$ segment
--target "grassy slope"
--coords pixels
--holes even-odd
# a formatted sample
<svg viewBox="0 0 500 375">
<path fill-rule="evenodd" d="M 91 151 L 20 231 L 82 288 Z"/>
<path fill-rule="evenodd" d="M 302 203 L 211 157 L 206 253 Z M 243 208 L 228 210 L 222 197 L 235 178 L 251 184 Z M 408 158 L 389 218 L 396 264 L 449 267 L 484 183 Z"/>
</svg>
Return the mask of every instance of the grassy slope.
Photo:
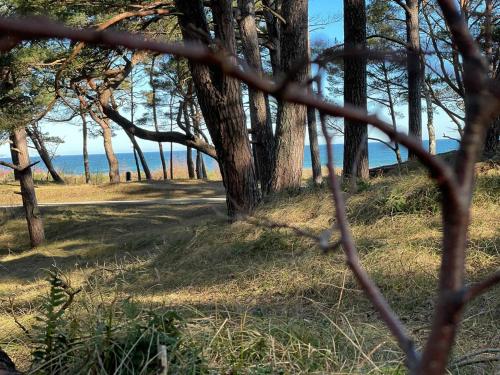
<svg viewBox="0 0 500 375">
<path fill-rule="evenodd" d="M 18 213 L 4 215 L 9 220 L 0 221 L 0 299 L 3 308 L 0 314 L 0 344 L 22 364 L 27 364 L 25 338 L 9 316 L 8 297 L 15 295 L 14 308 L 28 326 L 38 308 L 45 286 L 40 269 L 56 262 L 73 284 L 86 286 L 72 312 L 82 323 L 92 327 L 94 316 L 89 305 L 112 304 L 129 297 L 144 308 L 161 308 L 173 306 L 189 318 L 186 332 L 196 345 L 203 348 L 203 356 L 212 368 L 239 373 L 326 373 L 396 373 L 402 362 L 401 354 L 346 269 L 342 253 L 322 254 L 310 240 L 297 237 L 285 230 L 258 228 L 246 223 L 227 224 L 223 218 L 206 206 L 189 208 L 151 205 L 138 207 L 48 209 L 44 212 L 49 240 L 43 248 L 35 252 L 26 250 L 24 224 Z M 437 195 L 424 176 L 416 173 L 407 176 L 376 178 L 366 188 L 349 199 L 349 213 L 363 263 L 420 344 L 428 333 L 440 255 L 440 227 L 439 208 L 434 201 Z M 500 172 L 486 167 L 480 174 L 474 202 L 467 270 L 468 280 L 474 281 L 500 267 Z M 263 205 L 256 214 L 276 221 L 290 223 L 315 232 L 325 229 L 331 224 L 332 206 L 326 189 L 310 189 L 298 195 L 283 195 Z M 456 357 L 481 348 L 497 347 L 500 340 L 499 318 L 500 297 L 497 289 L 480 298 L 467 309 L 456 347 Z M 471 368 L 455 369 L 456 373 L 494 373 L 494 365 L 481 364 Z M 215 208 L 223 212 L 224 207 L 220 205 Z"/>
</svg>

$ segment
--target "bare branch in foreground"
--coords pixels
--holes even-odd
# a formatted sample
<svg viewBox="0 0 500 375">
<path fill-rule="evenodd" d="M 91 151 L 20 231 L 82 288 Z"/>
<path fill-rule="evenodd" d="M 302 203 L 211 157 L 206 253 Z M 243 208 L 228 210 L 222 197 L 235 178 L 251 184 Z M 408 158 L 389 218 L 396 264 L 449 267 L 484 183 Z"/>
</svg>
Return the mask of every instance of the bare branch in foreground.
<svg viewBox="0 0 500 375">
<path fill-rule="evenodd" d="M 500 283 L 500 271 L 497 271 L 485 279 L 479 282 L 468 287 L 465 292 L 463 298 L 463 303 L 466 304 L 475 298 L 484 293 L 493 287 Z"/>
<path fill-rule="evenodd" d="M 404 326 L 395 313 L 391 308 L 376 285 L 371 279 L 360 263 L 359 257 L 351 231 L 348 223 L 345 203 L 340 184 L 334 170 L 333 147 L 332 137 L 328 131 L 325 118 L 325 113 L 320 112 L 321 125 L 324 137 L 326 141 L 327 147 L 329 178 L 330 187 L 335 205 L 335 215 L 338 227 L 340 231 L 342 246 L 346 255 L 348 265 L 355 276 L 364 292 L 372 303 L 406 355 L 407 359 L 407 364 L 410 369 L 414 369 L 418 365 L 419 359 L 417 352 L 415 351 L 414 344 L 408 335 Z M 321 83 L 318 83 L 318 89 L 321 96 Z"/>
</svg>

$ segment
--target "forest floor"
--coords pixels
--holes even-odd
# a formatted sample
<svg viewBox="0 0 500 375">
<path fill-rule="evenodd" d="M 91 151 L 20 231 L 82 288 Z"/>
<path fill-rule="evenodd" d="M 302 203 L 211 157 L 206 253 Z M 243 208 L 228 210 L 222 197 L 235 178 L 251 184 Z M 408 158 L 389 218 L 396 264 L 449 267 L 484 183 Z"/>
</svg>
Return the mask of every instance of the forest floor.
<svg viewBox="0 0 500 375">
<path fill-rule="evenodd" d="M 46 225 L 47 243 L 35 251 L 29 250 L 25 223 L 20 209 L 0 210 L 0 345 L 21 368 L 28 368 L 36 340 L 22 331 L 11 315 L 31 332 L 36 332 L 35 317 L 42 314 L 49 286 L 45 270 L 55 265 L 72 288 L 83 288 L 66 312 L 65 318 L 85 333 L 86 362 L 92 362 L 93 354 L 103 350 L 98 327 L 110 325 L 109 335 L 152 312 L 175 310 L 182 318 L 183 345 L 196 348 L 196 365 L 222 374 L 323 374 L 372 373 L 403 374 L 404 357 L 347 270 L 342 252 L 323 254 L 311 240 L 297 236 L 285 229 L 272 229 L 243 222 L 227 223 L 224 203 L 198 204 L 179 206 L 152 203 L 147 205 L 105 206 L 44 207 L 42 211 Z M 363 264 L 406 325 L 420 347 L 429 331 L 440 259 L 441 225 L 437 192 L 425 175 L 418 171 L 411 171 L 400 177 L 396 175 L 373 178 L 348 197 L 348 212 Z M 500 169 L 483 163 L 478 166 L 478 181 L 473 204 L 467 263 L 467 278 L 471 283 L 500 268 Z M 459 361 L 468 354 L 486 349 L 500 350 L 500 292 L 496 289 L 479 298 L 467 308 L 454 352 L 450 371 L 457 374 L 500 374 L 499 361 Z M 266 200 L 256 212 L 256 217 L 297 226 L 317 234 L 331 225 L 333 208 L 327 188 L 305 188 L 298 192 L 283 194 Z M 220 183 L 199 183 L 179 194 L 177 184 L 132 184 L 113 186 L 73 186 L 39 186 L 39 201 L 95 200 L 96 192 L 106 200 L 185 196 L 192 193 L 204 197 L 220 195 Z M 174 356 L 180 373 L 187 373 L 186 354 L 179 350 Z M 0 196 L 5 202 L 4 191 L 16 190 L 14 186 L 2 186 Z M 470 359 L 485 359 L 487 352 Z"/>
</svg>

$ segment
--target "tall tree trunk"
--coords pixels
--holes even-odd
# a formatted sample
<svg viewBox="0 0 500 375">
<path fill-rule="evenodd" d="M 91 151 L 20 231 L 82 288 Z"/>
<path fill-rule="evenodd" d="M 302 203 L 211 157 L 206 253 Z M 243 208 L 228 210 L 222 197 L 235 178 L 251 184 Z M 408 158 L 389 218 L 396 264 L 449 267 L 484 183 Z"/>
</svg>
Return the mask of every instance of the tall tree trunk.
<svg viewBox="0 0 500 375">
<path fill-rule="evenodd" d="M 187 134 L 192 134 L 192 126 L 191 122 L 190 115 L 188 112 L 188 108 L 187 99 L 183 101 L 180 104 L 182 108 L 180 109 L 182 112 L 184 116 L 185 126 Z M 187 150 L 187 161 L 188 175 L 189 179 L 194 179 L 196 178 L 195 171 L 195 166 L 193 161 L 192 152 L 192 148 L 188 147 Z"/>
<path fill-rule="evenodd" d="M 307 107 L 307 121 L 309 140 L 311 158 L 313 181 L 314 185 L 319 185 L 323 182 L 321 167 L 321 163 L 319 146 L 318 141 L 318 133 L 317 126 L 316 109 L 312 107 Z M 308 54 L 310 60 L 311 58 L 310 37 L 308 31 Z M 311 80 L 312 78 L 312 67 L 310 63 L 308 66 L 308 75 Z M 313 91 L 313 86 L 311 82 L 311 91 Z"/>
<path fill-rule="evenodd" d="M 91 179 L 89 163 L 88 146 L 88 132 L 87 121 L 86 116 L 84 112 L 85 108 L 84 109 L 81 103 L 80 106 L 80 114 L 82 121 L 83 147 L 83 156 L 84 166 L 85 180 L 87 184 L 90 183 Z"/>
<path fill-rule="evenodd" d="M 195 173 L 195 168 L 192 155 L 192 148 L 188 147 L 187 148 L 187 155 L 186 159 L 188 172 L 188 178 L 190 179 L 194 179 L 196 178 Z"/>
<path fill-rule="evenodd" d="M 484 27 L 485 33 L 485 54 L 488 60 L 490 76 L 495 79 L 500 86 L 500 76 L 495 77 L 495 71 L 493 61 L 493 0 L 486 0 L 485 15 L 485 23 Z M 488 158 L 496 156 L 500 150 L 500 116 L 490 123 L 486 137 L 483 155 Z"/>
<path fill-rule="evenodd" d="M 252 131 L 251 133 L 255 152 L 255 162 L 258 176 L 260 180 L 262 192 L 267 195 L 270 187 L 272 172 L 274 153 L 274 143 L 270 109 L 266 102 L 265 94 L 263 92 L 249 88 L 249 100 L 251 127 Z M 262 65 L 255 16 L 254 0 L 238 0 L 238 4 L 240 12 L 239 25 L 241 41 L 245 58 L 249 66 L 253 68 L 256 72 L 262 73 Z"/>
<path fill-rule="evenodd" d="M 306 107 L 292 103 L 280 101 L 278 103 L 278 111 L 275 141 L 275 159 L 271 184 L 271 191 L 280 191 L 284 189 L 300 187 L 303 168 L 304 142 L 306 123 Z M 307 78 L 308 68 L 303 62 L 307 60 L 308 54 L 307 44 L 308 24 L 308 0 L 283 0 L 281 14 L 285 22 L 281 34 L 281 69 L 286 72 L 294 72 L 290 79 L 297 82 L 305 82 Z M 296 68 L 302 62 L 302 68 Z"/>
<path fill-rule="evenodd" d="M 19 165 L 19 158 L 18 153 L 15 146 L 15 138 L 13 133 L 11 133 L 10 138 L 10 143 L 11 145 L 10 149 L 11 153 L 11 158 L 14 165 Z M 19 171 L 15 170 L 14 171 L 14 177 L 15 181 L 19 181 L 20 179 L 20 175 Z"/>
<path fill-rule="evenodd" d="M 60 175 L 58 174 L 53 165 L 52 160 L 46 147 L 44 141 L 43 137 L 40 133 L 35 124 L 31 130 L 28 126 L 26 129 L 26 132 L 36 149 L 39 155 L 46 167 L 53 180 L 57 183 L 64 184 L 64 181 Z"/>
<path fill-rule="evenodd" d="M 136 152 L 139 159 L 141 163 L 145 176 L 148 181 L 152 180 L 152 176 L 145 157 L 134 135 L 128 132 L 126 132 L 129 138 L 132 143 L 134 150 L 134 152 Z"/>
<path fill-rule="evenodd" d="M 487 133 L 485 142 L 484 153 L 483 153 L 485 157 L 491 158 L 495 156 L 499 153 L 500 149 L 500 117 L 497 117 L 490 125 Z"/>
<path fill-rule="evenodd" d="M 406 14 L 406 20 L 408 52 L 407 60 L 408 80 L 408 108 L 409 134 L 422 142 L 422 107 L 421 103 L 422 93 L 422 70 L 420 62 L 420 46 L 419 23 L 419 0 L 406 0 L 407 9 Z M 416 157 L 412 150 L 408 150 L 408 159 L 415 159 Z"/>
<path fill-rule="evenodd" d="M 424 87 L 426 104 L 427 121 L 428 137 L 428 143 L 429 151 L 432 155 L 436 155 L 437 152 L 436 147 L 436 141 L 434 123 L 433 118 L 434 120 L 434 115 L 432 99 L 430 91 L 427 86 L 431 83 L 426 83 Z"/>
<path fill-rule="evenodd" d="M 369 179 L 367 128 L 367 123 L 345 120 L 343 172 L 345 178 L 358 177 L 365 179 Z M 346 56 L 344 59 L 344 102 L 351 104 L 365 110 L 367 109 L 367 65 L 366 58 L 361 56 Z M 344 48 L 347 50 L 365 50 L 367 46 L 366 41 L 366 9 L 365 0 L 344 0 Z M 354 169 L 354 177 L 352 175 Z"/>
<path fill-rule="evenodd" d="M 224 75 L 219 67 L 210 67 L 188 62 L 199 102 L 207 127 L 216 150 L 222 177 L 226 189 L 228 214 L 231 218 L 235 218 L 238 212 L 247 212 L 253 210 L 260 198 L 248 134 L 245 124 L 240 84 L 238 80 Z M 179 23 L 181 27 L 184 40 L 194 43 L 200 42 L 200 31 L 209 36 L 209 30 L 202 0 L 189 1 L 175 0 L 176 7 L 179 12 Z M 236 55 L 236 46 L 233 13 L 231 0 L 220 0 L 211 3 L 215 34 L 230 55 Z M 193 29 L 199 30 L 193 33 Z"/>
<path fill-rule="evenodd" d="M 153 121 L 156 132 L 159 132 L 159 125 L 157 113 L 156 85 L 154 78 L 155 60 L 154 56 L 151 63 L 150 78 L 150 85 L 152 89 L 152 103 Z M 163 146 L 161 142 L 158 142 L 159 152 L 160 157 L 161 161 L 163 175 L 163 179 L 166 180 L 168 179 L 166 162 L 163 150 Z"/>
<path fill-rule="evenodd" d="M 21 168 L 25 168 L 19 172 L 19 178 L 24 210 L 28 226 L 28 230 L 30 238 L 31 247 L 34 248 L 42 244 L 45 238 L 44 227 L 40 211 L 37 202 L 33 178 L 30 166 L 27 142 L 27 136 L 25 128 L 20 128 L 12 131 L 13 146 L 18 156 L 17 165 Z"/>
<path fill-rule="evenodd" d="M 276 17 L 276 14 L 281 14 L 281 6 L 282 0 L 263 0 L 263 4 L 265 5 L 264 14 L 268 37 L 268 41 L 267 45 L 269 52 L 272 70 L 275 77 L 279 75 L 281 71 L 281 20 Z"/>
</svg>

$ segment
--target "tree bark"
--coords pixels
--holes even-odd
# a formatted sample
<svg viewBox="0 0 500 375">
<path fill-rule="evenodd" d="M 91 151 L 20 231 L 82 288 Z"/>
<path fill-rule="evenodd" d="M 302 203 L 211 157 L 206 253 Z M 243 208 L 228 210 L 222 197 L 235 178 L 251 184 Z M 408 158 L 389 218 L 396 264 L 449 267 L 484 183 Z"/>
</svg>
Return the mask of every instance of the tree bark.
<svg viewBox="0 0 500 375">
<path fill-rule="evenodd" d="M 42 244 L 45 238 L 44 228 L 42 218 L 37 201 L 32 173 L 30 165 L 30 160 L 28 152 L 27 140 L 27 136 L 25 128 L 20 128 L 12 131 L 13 146 L 18 156 L 17 165 L 19 168 L 23 168 L 23 170 L 19 172 L 19 178 L 23 205 L 27 222 L 31 246 L 33 248 L 37 247 Z"/>
<path fill-rule="evenodd" d="M 260 179 L 261 189 L 265 195 L 269 192 L 271 180 L 274 154 L 274 144 L 273 133 L 270 110 L 266 102 L 265 94 L 263 92 L 249 88 L 249 97 L 250 117 L 252 133 L 251 134 L 255 152 L 255 161 L 258 178 Z M 238 4 L 240 12 L 239 25 L 241 41 L 245 58 L 249 66 L 257 72 L 262 73 L 262 65 L 255 16 L 254 0 L 238 0 Z"/>
<path fill-rule="evenodd" d="M 275 140 L 275 156 L 273 172 L 271 183 L 271 191 L 275 192 L 290 188 L 300 188 L 303 168 L 304 142 L 306 123 L 306 107 L 292 103 L 279 101 Z M 281 70 L 288 73 L 288 77 L 291 81 L 306 82 L 308 69 L 306 63 L 308 55 L 307 43 L 308 19 L 308 0 L 284 0 L 282 3 L 281 14 L 286 22 L 283 26 L 281 34 Z M 301 64 L 301 68 L 296 68 Z"/>
<path fill-rule="evenodd" d="M 215 147 L 224 184 L 226 188 L 228 215 L 234 219 L 238 212 L 245 212 L 252 211 L 259 201 L 260 197 L 247 130 L 245 125 L 240 83 L 235 79 L 224 75 L 218 67 L 209 67 L 189 62 L 190 69 L 201 110 L 210 135 Z M 200 31 L 207 35 L 210 34 L 202 0 L 188 1 L 176 0 L 175 4 L 179 12 L 179 23 L 181 27 L 184 40 L 194 43 L 200 42 Z M 234 28 L 234 23 L 231 0 L 220 0 L 211 3 L 215 35 L 230 55 L 236 55 L 236 46 Z M 194 34 L 193 28 L 200 30 Z"/>
<path fill-rule="evenodd" d="M 348 120 L 344 120 L 344 147 L 343 174 L 345 178 L 356 177 L 369 179 L 368 147 L 367 136 L 367 124 L 363 122 L 359 122 Z M 362 56 L 346 56 L 344 59 L 344 102 L 355 106 L 363 110 L 367 110 L 367 65 L 366 58 Z M 366 41 L 366 9 L 365 0 L 344 0 L 344 48 L 347 50 L 365 50 L 367 46 Z"/>
<path fill-rule="evenodd" d="M 407 59 L 408 81 L 408 106 L 409 134 L 422 142 L 422 107 L 421 103 L 422 93 L 422 72 L 420 56 L 419 14 L 419 0 L 406 0 L 407 9 L 406 14 L 406 21 L 408 52 Z M 408 152 L 408 158 L 411 160 L 417 158 L 411 149 Z"/>
<path fill-rule="evenodd" d="M 152 103 L 153 121 L 156 133 L 160 131 L 159 126 L 157 112 L 156 88 L 156 86 L 154 79 L 155 57 L 153 57 L 151 62 L 150 81 L 150 85 L 152 89 Z M 163 150 L 163 146 L 161 142 L 158 142 L 159 153 L 161 161 L 163 175 L 163 179 L 166 180 L 168 179 L 166 163 Z"/>
<path fill-rule="evenodd" d="M 63 178 L 58 174 L 53 165 L 52 160 L 46 147 L 44 141 L 42 134 L 38 130 L 35 125 L 31 130 L 29 127 L 26 128 L 26 132 L 36 149 L 39 155 L 46 167 L 53 180 L 57 183 L 64 184 Z"/>
</svg>

